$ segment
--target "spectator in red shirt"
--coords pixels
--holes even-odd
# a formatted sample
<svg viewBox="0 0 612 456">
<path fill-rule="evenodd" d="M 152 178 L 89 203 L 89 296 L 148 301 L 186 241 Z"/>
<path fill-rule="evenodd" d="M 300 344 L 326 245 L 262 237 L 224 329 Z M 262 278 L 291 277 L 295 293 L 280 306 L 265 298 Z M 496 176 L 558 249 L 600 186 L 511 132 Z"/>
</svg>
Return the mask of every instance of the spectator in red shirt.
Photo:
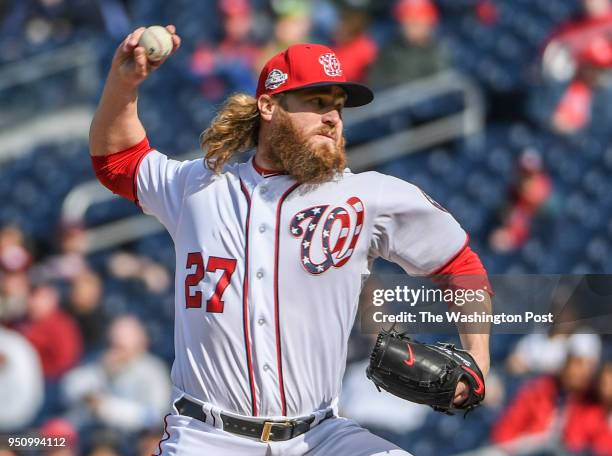
<svg viewBox="0 0 612 456">
<path fill-rule="evenodd" d="M 18 328 L 23 335 L 30 341 L 37 351 L 41 360 L 45 380 L 55 380 L 79 361 L 83 348 L 82 336 L 75 321 L 59 307 L 59 292 L 51 285 L 41 285 L 33 290 L 28 300 L 28 317 Z"/>
<path fill-rule="evenodd" d="M 224 96 L 227 91 L 255 91 L 257 67 L 261 50 L 260 46 L 252 37 L 253 21 L 252 9 L 249 0 L 219 0 L 219 6 L 220 19 L 222 19 L 224 36 L 219 44 L 214 46 L 204 43 L 200 44 L 193 53 L 191 60 L 191 71 L 193 75 L 202 78 L 201 90 L 203 95 L 209 99 L 215 99 Z"/>
<path fill-rule="evenodd" d="M 502 225 L 493 231 L 490 238 L 490 244 L 492 249 L 498 252 L 505 253 L 519 248 L 529 239 L 532 220 L 549 199 L 552 193 L 552 182 L 539 154 L 535 149 L 527 149 L 522 153 L 518 163 L 518 170 L 517 175 L 510 188 L 510 200 L 502 216 Z"/>
<path fill-rule="evenodd" d="M 590 123 L 594 89 L 606 79 L 600 77 L 612 67 L 612 3 L 608 0 L 583 0 L 583 14 L 558 28 L 545 43 L 543 55 L 543 72 L 548 84 L 554 82 L 568 84 L 556 105 L 551 120 L 552 125 L 557 131 L 569 134 L 579 131 Z"/>
<path fill-rule="evenodd" d="M 335 34 L 335 44 L 333 48 L 338 58 L 343 64 L 343 71 L 347 80 L 364 81 L 369 67 L 376 59 L 378 52 L 378 48 L 375 42 L 366 32 L 368 21 L 367 15 L 363 10 L 346 7 L 341 14 L 341 19 Z"/>
<path fill-rule="evenodd" d="M 573 334 L 568 341 L 568 354 L 565 364 L 557 376 L 541 376 L 526 383 L 519 391 L 493 427 L 492 439 L 495 444 L 502 444 L 510 451 L 521 449 L 528 445 L 532 448 L 545 447 L 558 439 L 570 446 L 571 440 L 571 433 L 575 431 L 575 426 L 583 423 L 570 422 L 569 417 L 582 415 L 586 409 L 584 400 L 589 390 L 599 359 L 601 344 L 599 336 L 592 334 Z"/>
<path fill-rule="evenodd" d="M 612 454 L 612 360 L 605 363 L 600 372 L 597 383 L 597 389 L 598 403 L 586 405 L 582 413 L 576 413 L 568 418 L 568 430 L 567 437 L 569 449 L 575 452 L 588 451 L 595 456 L 604 456 Z"/>
<path fill-rule="evenodd" d="M 612 32 L 612 4 L 610 0 L 582 0 L 582 14 L 563 24 L 555 31 L 551 35 L 546 44 L 558 43 L 566 48 L 572 56 L 577 57 L 581 55 L 585 49 L 589 47 L 593 39 L 600 37 L 607 36 Z"/>
</svg>

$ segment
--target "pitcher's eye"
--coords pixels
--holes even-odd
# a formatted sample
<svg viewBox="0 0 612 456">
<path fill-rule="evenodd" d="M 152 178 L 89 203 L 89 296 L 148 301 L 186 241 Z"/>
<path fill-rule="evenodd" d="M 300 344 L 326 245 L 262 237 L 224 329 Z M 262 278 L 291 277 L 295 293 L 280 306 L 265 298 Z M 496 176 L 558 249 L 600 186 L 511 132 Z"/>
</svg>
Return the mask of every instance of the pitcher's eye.
<svg viewBox="0 0 612 456">
<path fill-rule="evenodd" d="M 311 103 L 315 106 L 319 108 L 323 107 L 324 104 L 322 99 L 320 97 L 316 97 L 316 98 L 311 99 Z"/>
</svg>

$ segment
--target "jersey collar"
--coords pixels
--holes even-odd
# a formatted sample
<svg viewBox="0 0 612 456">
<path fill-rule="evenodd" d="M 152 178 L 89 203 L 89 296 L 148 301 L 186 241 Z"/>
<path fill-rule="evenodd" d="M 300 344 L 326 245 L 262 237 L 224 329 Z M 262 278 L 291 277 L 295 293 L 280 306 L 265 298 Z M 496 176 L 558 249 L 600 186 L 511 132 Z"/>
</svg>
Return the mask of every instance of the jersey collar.
<svg viewBox="0 0 612 456">
<path fill-rule="evenodd" d="M 277 176 L 282 175 L 287 175 L 287 173 L 286 172 L 271 170 L 266 169 L 258 165 L 255 161 L 254 155 L 250 160 L 253 168 L 258 174 L 265 178 Z"/>
<path fill-rule="evenodd" d="M 262 173 L 260 166 L 258 171 L 255 166 L 253 156 L 247 161 L 239 165 L 238 172 L 240 179 L 247 187 L 251 192 L 256 186 L 263 185 L 282 191 L 297 182 L 288 174 L 274 172 L 269 174 L 264 169 Z"/>
</svg>

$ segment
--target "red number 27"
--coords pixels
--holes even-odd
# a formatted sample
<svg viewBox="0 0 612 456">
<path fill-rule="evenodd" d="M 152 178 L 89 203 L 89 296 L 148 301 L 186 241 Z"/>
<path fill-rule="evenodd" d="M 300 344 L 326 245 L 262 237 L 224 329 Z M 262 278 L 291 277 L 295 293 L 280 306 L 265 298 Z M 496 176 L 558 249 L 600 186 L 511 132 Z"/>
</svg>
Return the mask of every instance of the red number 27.
<svg viewBox="0 0 612 456">
<path fill-rule="evenodd" d="M 207 300 L 206 307 L 206 312 L 217 313 L 222 313 L 224 309 L 224 302 L 221 298 L 230 281 L 231 276 L 236 268 L 236 260 L 217 257 L 210 257 L 205 271 L 203 258 L 201 252 L 193 252 L 188 254 L 186 268 L 190 269 L 195 265 L 196 267 L 194 272 L 187 275 L 185 281 L 185 299 L 187 308 L 202 308 L 202 291 L 196 291 L 192 295 L 190 287 L 199 285 L 205 276 L 205 272 L 215 272 L 218 270 L 224 270 L 215 288 L 214 293 L 211 298 Z"/>
</svg>

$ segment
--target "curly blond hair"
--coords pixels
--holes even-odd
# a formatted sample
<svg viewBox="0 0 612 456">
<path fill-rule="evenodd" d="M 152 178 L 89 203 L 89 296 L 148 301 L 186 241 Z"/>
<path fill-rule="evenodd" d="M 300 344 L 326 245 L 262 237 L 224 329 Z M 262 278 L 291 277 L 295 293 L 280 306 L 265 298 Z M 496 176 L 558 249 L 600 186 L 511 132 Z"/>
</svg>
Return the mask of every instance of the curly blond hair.
<svg viewBox="0 0 612 456">
<path fill-rule="evenodd" d="M 205 153 L 205 160 L 208 168 L 217 174 L 221 173 L 224 166 L 235 154 L 250 150 L 257 145 L 260 125 L 260 116 L 256 99 L 250 95 L 239 93 L 229 97 L 213 120 L 210 126 L 200 136 L 200 147 Z"/>
</svg>

